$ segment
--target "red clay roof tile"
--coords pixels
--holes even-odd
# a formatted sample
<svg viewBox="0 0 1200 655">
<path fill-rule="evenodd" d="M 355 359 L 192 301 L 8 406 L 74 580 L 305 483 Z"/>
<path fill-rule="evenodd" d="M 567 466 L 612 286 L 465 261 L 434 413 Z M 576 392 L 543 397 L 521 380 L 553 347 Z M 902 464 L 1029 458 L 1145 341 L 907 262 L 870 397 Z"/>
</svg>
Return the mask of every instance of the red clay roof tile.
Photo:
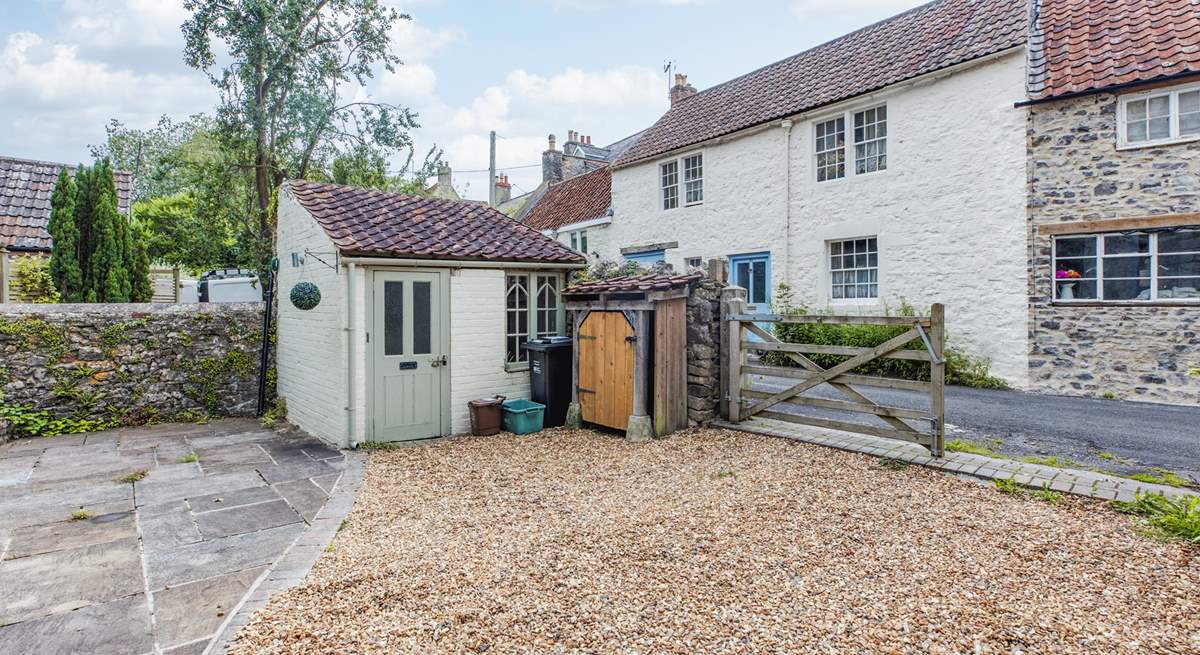
<svg viewBox="0 0 1200 655">
<path fill-rule="evenodd" d="M 312 215 L 343 254 L 350 255 L 452 260 L 488 260 L 537 263 L 585 263 L 582 255 L 526 226 L 519 224 L 483 203 L 389 193 L 376 190 L 297 180 L 285 183 L 301 205 Z"/>
<path fill-rule="evenodd" d="M 612 174 L 610 168 L 604 167 L 550 186 L 531 209 L 526 212 L 522 222 L 533 229 L 542 230 L 553 230 L 569 224 L 600 218 L 606 215 L 611 205 L 611 186 Z"/>
<path fill-rule="evenodd" d="M 677 275 L 651 274 L 618 277 L 593 281 L 570 286 L 563 291 L 565 295 L 587 295 L 605 293 L 634 293 L 675 289 L 685 287 L 701 278 L 702 274 L 698 272 Z"/>
</svg>

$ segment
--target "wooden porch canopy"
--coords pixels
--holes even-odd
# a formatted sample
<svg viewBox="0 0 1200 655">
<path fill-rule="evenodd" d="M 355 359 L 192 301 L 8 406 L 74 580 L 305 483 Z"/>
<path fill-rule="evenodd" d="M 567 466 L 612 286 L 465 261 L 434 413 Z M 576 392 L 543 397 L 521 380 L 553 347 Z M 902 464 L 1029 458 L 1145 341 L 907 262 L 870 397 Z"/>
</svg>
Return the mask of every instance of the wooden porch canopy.
<svg viewBox="0 0 1200 655">
<path fill-rule="evenodd" d="M 650 274 L 598 280 L 570 286 L 563 291 L 566 309 L 573 312 L 575 341 L 571 409 L 568 414 L 568 424 L 577 425 L 583 421 L 625 430 L 628 439 L 637 441 L 668 434 L 687 426 L 687 398 L 686 303 L 692 286 L 702 278 L 700 272 L 681 275 Z"/>
</svg>

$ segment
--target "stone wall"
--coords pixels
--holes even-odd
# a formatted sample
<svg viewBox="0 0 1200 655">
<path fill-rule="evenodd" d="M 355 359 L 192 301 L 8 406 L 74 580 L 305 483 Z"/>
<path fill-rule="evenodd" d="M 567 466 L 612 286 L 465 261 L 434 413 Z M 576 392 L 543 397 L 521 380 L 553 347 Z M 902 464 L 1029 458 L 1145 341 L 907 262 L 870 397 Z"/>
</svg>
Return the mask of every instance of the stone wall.
<svg viewBox="0 0 1200 655">
<path fill-rule="evenodd" d="M 0 305 L 0 407 L 26 406 L 56 418 L 71 418 L 112 425 L 174 420 L 194 420 L 207 416 L 253 415 L 256 411 L 263 303 L 185 305 L 125 304 Z"/>
<path fill-rule="evenodd" d="M 720 379 L 720 303 L 724 280 L 706 276 L 696 285 L 687 301 L 687 373 L 688 387 L 687 402 L 689 422 L 694 425 L 705 425 L 717 417 L 721 390 Z"/>
<path fill-rule="evenodd" d="M 1071 305 L 1053 302 L 1050 237 L 1038 233 L 1039 226 L 1064 222 L 1200 212 L 1200 142 L 1117 151 L 1116 95 L 1099 94 L 1031 106 L 1028 115 L 1030 252 L 1028 277 L 1031 386 L 1045 392 L 1194 404 L 1200 396 L 1200 378 L 1187 376 L 1188 368 L 1200 362 L 1200 307 L 1158 306 Z"/>
</svg>

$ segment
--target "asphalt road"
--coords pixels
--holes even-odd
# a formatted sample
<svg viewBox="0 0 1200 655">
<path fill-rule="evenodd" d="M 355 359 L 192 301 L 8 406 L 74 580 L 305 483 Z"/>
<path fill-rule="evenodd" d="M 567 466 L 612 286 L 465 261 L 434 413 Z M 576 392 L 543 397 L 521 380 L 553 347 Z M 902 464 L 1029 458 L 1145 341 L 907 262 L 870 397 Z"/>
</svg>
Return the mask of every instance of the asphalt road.
<svg viewBox="0 0 1200 655">
<path fill-rule="evenodd" d="M 1036 394 L 1023 392 L 946 387 L 947 439 L 962 439 L 984 444 L 1002 453 L 1015 456 L 1060 456 L 1089 467 L 1096 467 L 1127 474 L 1156 467 L 1167 468 L 1200 483 L 1200 406 L 1181 406 Z M 882 405 L 920 409 L 928 408 L 928 397 L 915 392 L 877 388 L 855 388 Z M 843 420 L 878 421 L 875 417 L 787 404 L 786 411 Z M 781 391 L 795 382 L 789 379 L 756 377 L 755 386 Z M 821 397 L 842 399 L 840 395 L 826 384 L 810 393 Z M 1099 457 L 1102 452 L 1115 458 Z"/>
</svg>

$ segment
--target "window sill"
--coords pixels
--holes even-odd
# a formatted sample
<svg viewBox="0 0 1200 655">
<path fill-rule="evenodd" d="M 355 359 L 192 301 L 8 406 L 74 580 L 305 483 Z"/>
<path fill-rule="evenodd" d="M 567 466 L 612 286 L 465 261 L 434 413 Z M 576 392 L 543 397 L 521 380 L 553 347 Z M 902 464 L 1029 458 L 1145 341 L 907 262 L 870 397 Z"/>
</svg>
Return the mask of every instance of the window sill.
<svg viewBox="0 0 1200 655">
<path fill-rule="evenodd" d="M 1187 135 L 1189 136 L 1167 139 L 1162 139 L 1154 141 L 1140 142 L 1136 143 L 1118 142 L 1117 151 L 1126 151 L 1143 149 L 1183 144 L 1200 141 L 1200 135 Z"/>
<path fill-rule="evenodd" d="M 1184 300 L 1127 301 L 1072 300 L 1056 300 L 1051 301 L 1052 306 L 1073 307 L 1193 307 L 1200 306 L 1200 299 Z"/>
</svg>

